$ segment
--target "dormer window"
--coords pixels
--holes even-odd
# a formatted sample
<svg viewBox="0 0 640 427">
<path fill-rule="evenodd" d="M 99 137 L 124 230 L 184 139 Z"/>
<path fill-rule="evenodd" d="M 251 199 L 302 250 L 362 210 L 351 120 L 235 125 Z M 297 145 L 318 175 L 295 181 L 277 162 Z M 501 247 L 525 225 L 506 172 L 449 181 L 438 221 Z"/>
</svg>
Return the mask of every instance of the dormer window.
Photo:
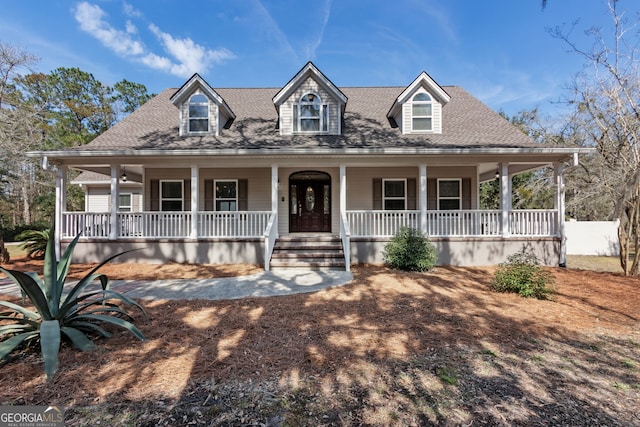
<svg viewBox="0 0 640 427">
<path fill-rule="evenodd" d="M 429 94 L 422 92 L 415 95 L 412 100 L 412 131 L 417 132 L 427 132 L 433 130 L 432 115 L 433 115 L 432 108 L 432 99 Z"/>
<path fill-rule="evenodd" d="M 294 107 L 294 131 L 302 133 L 310 133 L 327 132 L 328 126 L 327 112 L 328 110 L 327 105 L 322 103 L 322 99 L 315 93 L 307 93 L 301 97 L 299 101 Z"/>
<path fill-rule="evenodd" d="M 209 132 L 209 100 L 204 94 L 195 94 L 190 98 L 188 108 L 189 119 L 188 120 L 188 133 L 205 133 Z"/>
</svg>

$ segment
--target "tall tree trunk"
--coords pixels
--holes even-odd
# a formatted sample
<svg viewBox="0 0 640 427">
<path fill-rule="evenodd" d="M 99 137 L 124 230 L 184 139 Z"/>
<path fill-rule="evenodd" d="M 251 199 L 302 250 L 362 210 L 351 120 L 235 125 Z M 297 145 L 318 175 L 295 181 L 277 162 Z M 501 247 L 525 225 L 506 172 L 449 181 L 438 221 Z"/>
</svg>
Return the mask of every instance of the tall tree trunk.
<svg viewBox="0 0 640 427">
<path fill-rule="evenodd" d="M 640 249 L 640 234 L 638 233 L 640 225 L 640 188 L 637 187 L 633 198 L 627 202 L 620 219 L 620 223 L 618 231 L 618 235 L 620 247 L 620 252 L 619 257 L 621 267 L 625 275 L 637 275 L 640 264 L 640 257 L 637 256 Z"/>
<path fill-rule="evenodd" d="M 640 249 L 640 235 L 639 231 L 640 223 L 640 186 L 636 191 L 636 196 L 634 202 L 634 211 L 633 220 L 629 222 L 631 222 L 631 227 L 633 238 L 633 261 L 630 270 L 630 275 L 637 275 L 640 263 L 640 258 L 638 253 Z"/>
</svg>

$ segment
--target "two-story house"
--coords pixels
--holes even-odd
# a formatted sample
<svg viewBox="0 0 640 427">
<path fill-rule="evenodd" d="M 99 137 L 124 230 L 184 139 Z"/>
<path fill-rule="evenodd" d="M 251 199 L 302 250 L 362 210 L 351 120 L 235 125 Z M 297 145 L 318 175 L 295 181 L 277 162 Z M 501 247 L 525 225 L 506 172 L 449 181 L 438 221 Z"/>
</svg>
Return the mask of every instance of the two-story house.
<svg viewBox="0 0 640 427">
<path fill-rule="evenodd" d="M 310 61 L 281 88 L 214 89 L 197 73 L 178 89 L 167 89 L 87 145 L 66 150 L 30 153 L 42 157 L 57 170 L 56 239 L 61 246 L 81 232 L 75 259 L 89 263 L 126 249 L 141 248 L 124 256 L 120 261 L 214 263 L 254 262 L 265 266 L 298 265 L 348 267 L 353 263 L 381 262 L 384 245 L 402 225 L 422 229 L 437 247 L 441 264 L 476 265 L 501 263 L 510 254 L 525 247 L 535 252 L 549 266 L 564 263 L 564 208 L 563 169 L 576 161 L 580 149 L 538 144 L 460 87 L 439 85 L 424 71 L 405 87 L 338 87 Z M 511 204 L 511 176 L 548 165 L 555 169 L 555 208 L 547 210 L 513 210 Z M 69 169 L 83 171 L 75 181 L 86 189 L 86 212 L 67 212 L 65 205 L 65 186 Z M 479 183 L 497 178 L 501 186 L 501 208 L 495 211 L 479 209 Z"/>
</svg>

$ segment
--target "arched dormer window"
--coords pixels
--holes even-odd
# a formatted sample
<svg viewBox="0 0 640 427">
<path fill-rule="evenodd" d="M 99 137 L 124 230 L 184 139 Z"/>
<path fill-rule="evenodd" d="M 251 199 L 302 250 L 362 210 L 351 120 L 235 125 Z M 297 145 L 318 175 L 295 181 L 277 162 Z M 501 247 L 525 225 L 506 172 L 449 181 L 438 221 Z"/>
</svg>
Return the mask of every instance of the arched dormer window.
<svg viewBox="0 0 640 427">
<path fill-rule="evenodd" d="M 433 130 L 432 115 L 432 99 L 429 94 L 422 92 L 415 95 L 412 99 L 412 131 L 417 132 L 425 132 Z"/>
<path fill-rule="evenodd" d="M 294 107 L 294 129 L 296 132 L 307 133 L 327 132 L 328 128 L 327 110 L 327 105 L 322 103 L 322 99 L 315 93 L 307 93 L 301 97 L 299 101 Z"/>
<path fill-rule="evenodd" d="M 204 94 L 195 94 L 190 98 L 188 106 L 188 112 L 189 116 L 188 121 L 188 133 L 204 133 L 209 132 L 209 100 Z"/>
</svg>

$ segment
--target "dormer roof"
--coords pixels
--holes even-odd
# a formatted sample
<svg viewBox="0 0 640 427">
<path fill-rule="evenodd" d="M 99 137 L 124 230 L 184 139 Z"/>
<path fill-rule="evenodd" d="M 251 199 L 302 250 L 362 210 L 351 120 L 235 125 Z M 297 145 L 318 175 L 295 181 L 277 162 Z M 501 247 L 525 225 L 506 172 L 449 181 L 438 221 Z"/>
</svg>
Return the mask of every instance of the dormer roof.
<svg viewBox="0 0 640 427">
<path fill-rule="evenodd" d="M 451 99 L 448 93 L 430 77 L 424 70 L 411 84 L 404 89 L 402 93 L 398 96 L 386 116 L 391 119 L 395 117 L 399 112 L 403 104 L 408 101 L 415 92 L 421 87 L 434 97 L 443 105 L 447 104 Z"/>
<path fill-rule="evenodd" d="M 171 102 L 177 107 L 184 103 L 191 95 L 199 89 L 203 94 L 216 103 L 225 115 L 225 116 L 229 118 L 227 127 L 236 117 L 236 116 L 226 102 L 202 77 L 196 72 L 191 78 L 170 97 Z"/>
<path fill-rule="evenodd" d="M 310 61 L 273 97 L 273 104 L 278 108 L 307 78 L 311 77 L 337 100 L 341 103 L 343 111 L 347 101 L 347 96 L 335 85 Z"/>
</svg>

